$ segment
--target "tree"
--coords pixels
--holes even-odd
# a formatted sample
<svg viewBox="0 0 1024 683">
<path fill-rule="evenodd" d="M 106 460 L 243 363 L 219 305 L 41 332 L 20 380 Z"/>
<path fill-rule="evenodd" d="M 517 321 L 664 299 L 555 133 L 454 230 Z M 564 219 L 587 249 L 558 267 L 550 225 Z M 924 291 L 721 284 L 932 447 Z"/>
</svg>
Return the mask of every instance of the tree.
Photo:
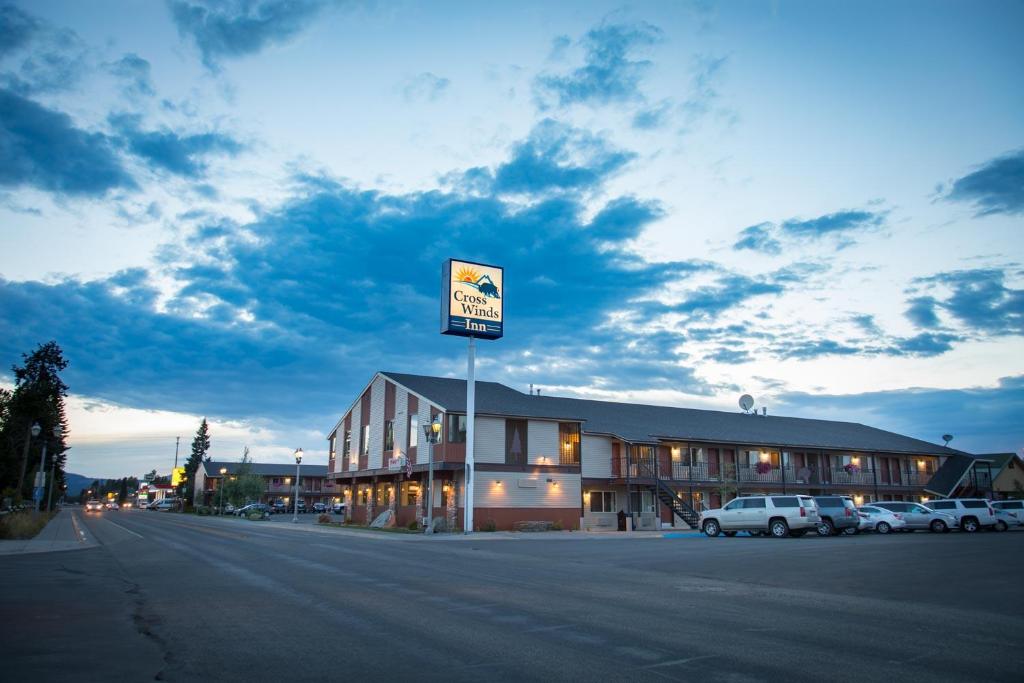
<svg viewBox="0 0 1024 683">
<path fill-rule="evenodd" d="M 252 472 L 251 463 L 249 459 L 249 449 L 246 447 L 235 475 L 224 482 L 224 494 L 227 501 L 236 506 L 240 506 L 253 501 L 259 501 L 266 489 L 266 483 L 263 477 Z"/>
<path fill-rule="evenodd" d="M 23 364 L 12 366 L 15 382 L 14 390 L 0 395 L 0 488 L 14 487 L 19 495 L 27 497 L 31 492 L 44 441 L 47 447 L 47 473 L 53 465 L 55 477 L 46 484 L 60 488 L 64 482 L 64 466 L 66 458 L 68 430 L 64 402 L 68 388 L 59 375 L 69 366 L 61 349 L 54 340 L 40 345 L 30 354 L 22 354 Z M 40 427 L 39 437 L 33 438 L 30 431 L 36 422 Z M 54 427 L 59 427 L 61 431 L 59 437 L 54 437 Z"/>
<path fill-rule="evenodd" d="M 189 502 L 194 496 L 194 481 L 197 470 L 202 463 L 210 448 L 210 440 L 207 420 L 204 417 L 192 442 L 191 453 L 185 465 L 184 499 Z"/>
</svg>

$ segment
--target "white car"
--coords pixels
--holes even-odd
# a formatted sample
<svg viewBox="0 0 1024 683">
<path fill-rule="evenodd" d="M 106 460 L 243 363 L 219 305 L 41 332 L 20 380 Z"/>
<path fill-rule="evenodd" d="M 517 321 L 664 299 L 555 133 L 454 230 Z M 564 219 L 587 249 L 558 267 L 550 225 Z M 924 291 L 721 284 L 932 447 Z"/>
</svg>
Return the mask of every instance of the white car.
<svg viewBox="0 0 1024 683">
<path fill-rule="evenodd" d="M 956 518 L 952 515 L 936 511 L 922 504 L 908 501 L 875 501 L 871 506 L 885 509 L 899 514 L 906 524 L 906 531 L 927 530 L 938 533 L 946 533 L 957 526 Z"/>
<path fill-rule="evenodd" d="M 859 526 L 860 531 L 875 531 L 880 534 L 887 534 L 893 531 L 903 530 L 906 526 L 906 522 L 901 514 L 879 507 L 865 505 L 858 508 L 858 513 L 861 519 Z"/>
<path fill-rule="evenodd" d="M 820 520 L 817 505 L 812 497 L 804 495 L 781 495 L 777 496 L 752 496 L 736 498 L 721 508 L 706 511 L 701 515 L 700 528 L 707 536 L 713 537 L 723 533 L 727 536 L 735 536 L 738 531 L 747 531 L 757 535 L 767 533 L 776 538 L 788 536 L 798 537 L 816 529 Z"/>
<path fill-rule="evenodd" d="M 972 533 L 984 528 L 992 529 L 996 527 L 997 522 L 995 511 L 988 500 L 977 498 L 958 498 L 956 499 L 944 499 L 929 501 L 926 506 L 934 510 L 952 515 L 957 519 L 958 525 L 962 531 Z"/>
<path fill-rule="evenodd" d="M 1004 530 L 998 521 L 1002 521 L 1007 527 L 1020 526 L 1024 526 L 1024 500 L 1005 500 L 1003 501 L 993 501 L 991 504 L 992 508 L 996 510 L 997 518 L 997 529 Z M 1006 514 L 1000 514 L 1001 511 Z M 1013 521 L 1016 520 L 1016 525 Z"/>
</svg>

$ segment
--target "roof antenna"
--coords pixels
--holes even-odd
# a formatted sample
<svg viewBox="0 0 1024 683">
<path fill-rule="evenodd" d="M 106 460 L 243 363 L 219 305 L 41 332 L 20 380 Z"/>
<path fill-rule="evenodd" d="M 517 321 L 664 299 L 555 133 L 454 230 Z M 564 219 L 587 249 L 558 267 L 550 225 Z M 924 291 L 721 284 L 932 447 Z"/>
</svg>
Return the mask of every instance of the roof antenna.
<svg viewBox="0 0 1024 683">
<path fill-rule="evenodd" d="M 536 391 L 536 395 L 539 396 L 541 395 L 541 391 L 540 387 L 537 387 Z"/>
<path fill-rule="evenodd" d="M 534 386 L 531 382 L 529 391 L 531 396 L 533 395 L 534 391 Z"/>
<path fill-rule="evenodd" d="M 766 417 L 767 413 L 767 407 L 762 407 L 762 416 L 765 417 Z"/>
<path fill-rule="evenodd" d="M 740 397 L 739 401 L 739 405 L 744 413 L 748 413 L 755 403 L 753 397 L 748 394 L 745 394 Z"/>
<path fill-rule="evenodd" d="M 944 442 L 944 446 L 948 447 L 949 442 L 953 440 L 953 435 L 949 434 L 945 434 L 941 437 Z"/>
</svg>

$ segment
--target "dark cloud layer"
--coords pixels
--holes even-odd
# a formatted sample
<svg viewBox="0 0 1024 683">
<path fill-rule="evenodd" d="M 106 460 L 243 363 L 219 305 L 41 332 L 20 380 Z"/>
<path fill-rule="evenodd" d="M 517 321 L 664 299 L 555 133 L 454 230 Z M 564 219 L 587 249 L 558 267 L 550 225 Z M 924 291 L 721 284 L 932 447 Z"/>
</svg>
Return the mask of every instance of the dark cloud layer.
<svg viewBox="0 0 1024 683">
<path fill-rule="evenodd" d="M 78 128 L 66 114 L 45 107 L 16 93 L 0 89 L 0 185 L 15 187 L 28 187 L 60 194 L 83 196 L 101 196 L 116 188 L 135 188 L 135 182 L 124 168 L 108 136 L 98 133 L 90 133 Z"/>
<path fill-rule="evenodd" d="M 914 281 L 918 286 L 928 288 L 932 295 L 912 298 L 906 316 L 920 328 L 937 328 L 940 323 L 936 311 L 941 310 L 947 313 L 960 329 L 983 335 L 1024 334 L 1024 289 L 1014 289 L 1006 284 L 1006 274 L 1002 269 L 989 268 L 946 272 Z"/>
<path fill-rule="evenodd" d="M 816 238 L 827 235 L 840 233 L 879 226 L 884 218 L 884 214 L 861 210 L 845 210 L 807 220 L 791 219 L 781 223 L 782 230 L 791 235 L 799 237 Z"/>
<path fill-rule="evenodd" d="M 733 250 L 751 250 L 773 255 L 781 254 L 781 243 L 772 236 L 772 223 L 762 223 L 744 229 L 739 233 L 739 238 L 733 245 Z"/>
<path fill-rule="evenodd" d="M 196 134 L 181 134 L 170 130 L 146 131 L 140 129 L 141 118 L 131 115 L 116 115 L 110 117 L 111 124 L 118 133 L 120 140 L 132 154 L 146 161 L 151 167 L 185 177 L 196 179 L 202 177 L 206 170 L 205 158 L 214 155 L 236 156 L 244 147 L 230 135 L 212 132 Z"/>
<path fill-rule="evenodd" d="M 270 44 L 283 42 L 301 31 L 319 14 L 325 3 L 319 0 L 252 0 L 238 1 L 168 0 L 172 17 L 181 35 L 191 38 L 201 53 L 204 64 L 209 68 L 217 69 L 222 58 L 236 58 L 258 53 Z"/>
<path fill-rule="evenodd" d="M 979 215 L 1005 214 L 1014 215 L 1024 213 L 1024 148 L 990 160 L 975 171 L 956 180 L 946 196 L 948 200 L 972 203 L 977 209 Z"/>
</svg>

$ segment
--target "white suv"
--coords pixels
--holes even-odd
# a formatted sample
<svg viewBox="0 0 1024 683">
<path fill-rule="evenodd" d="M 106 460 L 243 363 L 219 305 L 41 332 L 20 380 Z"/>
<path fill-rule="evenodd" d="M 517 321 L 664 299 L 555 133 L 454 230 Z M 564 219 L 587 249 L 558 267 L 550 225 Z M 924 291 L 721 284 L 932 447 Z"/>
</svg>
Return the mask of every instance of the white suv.
<svg viewBox="0 0 1024 683">
<path fill-rule="evenodd" d="M 747 531 L 753 534 L 767 533 L 779 539 L 788 535 L 798 537 L 816 529 L 820 519 L 816 503 L 811 496 L 801 495 L 779 495 L 777 496 L 753 496 L 736 498 L 722 508 L 705 511 L 701 516 L 700 529 L 708 536 L 718 536 L 720 532 L 731 537 L 739 531 Z"/>
<path fill-rule="evenodd" d="M 964 532 L 973 533 L 982 528 L 994 528 L 997 522 L 995 513 L 988 500 L 982 499 L 959 498 L 928 501 L 925 505 L 934 510 L 952 515 L 957 520 L 959 528 Z"/>
</svg>

